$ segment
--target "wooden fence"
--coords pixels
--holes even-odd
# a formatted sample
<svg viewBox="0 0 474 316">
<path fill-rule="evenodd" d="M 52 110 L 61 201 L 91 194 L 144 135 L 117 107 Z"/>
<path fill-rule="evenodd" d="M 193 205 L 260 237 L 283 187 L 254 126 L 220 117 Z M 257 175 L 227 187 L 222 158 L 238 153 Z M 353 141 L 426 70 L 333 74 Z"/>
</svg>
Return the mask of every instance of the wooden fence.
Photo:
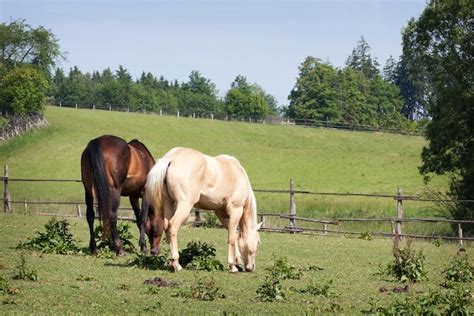
<svg viewBox="0 0 474 316">
<path fill-rule="evenodd" d="M 294 182 L 291 178 L 289 190 L 254 189 L 255 192 L 277 194 L 287 194 L 289 198 L 289 210 L 282 213 L 272 212 L 262 212 L 258 213 L 259 220 L 264 223 L 262 230 L 278 232 L 295 233 L 319 233 L 324 235 L 337 234 L 357 235 L 361 236 L 368 232 L 337 230 L 339 224 L 347 222 L 358 223 L 383 222 L 391 224 L 392 232 L 370 232 L 370 235 L 400 238 L 408 237 L 413 238 L 452 240 L 457 241 L 462 245 L 464 241 L 473 241 L 474 237 L 463 236 L 463 225 L 474 225 L 474 220 L 457 220 L 442 218 L 408 218 L 403 216 L 403 201 L 420 201 L 437 203 L 441 202 L 456 203 L 474 203 L 474 200 L 449 200 L 431 199 L 415 196 L 403 195 L 399 188 L 396 195 L 351 193 L 317 192 L 294 189 Z M 327 196 L 346 196 L 376 198 L 388 198 L 396 201 L 396 217 L 371 218 L 341 218 L 326 220 L 298 217 L 295 199 L 296 194 Z M 29 205 L 73 205 L 76 211 L 74 215 L 43 213 L 34 213 L 38 215 L 50 215 L 83 217 L 81 206 L 85 204 L 84 202 L 52 201 L 32 201 L 12 199 L 9 188 L 10 182 L 37 182 L 80 183 L 82 180 L 70 179 L 43 179 L 9 178 L 9 166 L 5 165 L 2 179 L 4 190 L 3 198 L 4 212 L 10 213 L 13 211 L 12 204 L 20 204 L 27 210 Z M 442 222 L 457 225 L 457 236 L 432 236 L 403 233 L 403 223 L 414 222 L 437 223 Z M 267 219 L 276 217 L 281 219 L 288 220 L 288 225 L 283 227 L 272 227 L 267 224 Z M 194 216 L 194 224 L 198 226 L 202 223 L 200 210 L 195 209 Z M 323 225 L 319 227 L 303 227 L 297 223 L 307 223 Z M 118 217 L 127 220 L 132 220 L 134 217 Z M 123 210 L 131 210 L 131 208 L 119 208 Z"/>
<path fill-rule="evenodd" d="M 233 121 L 267 124 L 282 125 L 293 125 L 309 127 L 330 128 L 344 130 L 393 133 L 397 134 L 414 135 L 422 135 L 423 131 L 418 129 L 410 130 L 405 130 L 401 128 L 382 127 L 353 123 L 330 121 L 307 119 L 298 119 L 279 116 L 272 116 L 263 118 L 230 116 L 223 114 L 201 114 L 193 112 L 189 112 L 183 113 L 178 110 L 172 113 L 167 113 L 160 109 L 159 110 L 133 109 L 127 106 L 107 105 L 83 104 L 73 103 L 75 104 L 65 104 L 60 102 L 59 104 L 49 104 L 53 106 L 74 108 L 77 109 L 84 109 L 99 110 L 114 111 L 132 113 L 140 113 L 164 116 L 169 116 L 195 118 L 216 120 Z"/>
</svg>

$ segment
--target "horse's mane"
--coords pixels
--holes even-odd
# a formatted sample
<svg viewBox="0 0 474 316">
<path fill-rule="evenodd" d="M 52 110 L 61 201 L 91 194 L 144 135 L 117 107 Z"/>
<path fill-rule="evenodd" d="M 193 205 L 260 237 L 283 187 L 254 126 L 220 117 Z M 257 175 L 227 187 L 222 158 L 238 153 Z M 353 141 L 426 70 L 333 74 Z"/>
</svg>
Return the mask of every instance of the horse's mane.
<svg viewBox="0 0 474 316">
<path fill-rule="evenodd" d="M 154 161 L 154 157 L 153 156 L 146 146 L 141 142 L 137 139 L 134 139 L 127 143 L 130 145 L 136 148 L 144 150 Z"/>
</svg>

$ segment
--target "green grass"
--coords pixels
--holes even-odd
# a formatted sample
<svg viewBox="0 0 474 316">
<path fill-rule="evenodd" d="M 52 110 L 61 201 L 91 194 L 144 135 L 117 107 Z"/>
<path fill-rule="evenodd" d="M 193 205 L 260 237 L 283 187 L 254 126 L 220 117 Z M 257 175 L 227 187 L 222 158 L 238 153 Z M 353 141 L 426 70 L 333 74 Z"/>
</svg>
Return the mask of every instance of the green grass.
<svg viewBox="0 0 474 316">
<path fill-rule="evenodd" d="M 294 178 L 296 188 L 315 191 L 395 194 L 397 187 L 402 187 L 405 194 L 422 194 L 426 188 L 418 171 L 421 150 L 426 140 L 418 136 L 407 136 L 383 133 L 352 132 L 327 129 L 306 128 L 295 126 L 279 126 L 170 117 L 161 117 L 156 115 L 51 107 L 47 107 L 45 113 L 50 125 L 47 129 L 34 132 L 0 144 L 0 163 L 9 165 L 11 178 L 80 178 L 80 155 L 89 140 L 103 134 L 113 134 L 128 140 L 137 138 L 144 142 L 157 159 L 171 148 L 177 146 L 190 146 L 211 155 L 225 153 L 236 156 L 247 170 L 254 188 L 267 189 L 289 189 L 289 178 Z M 395 201 L 388 199 L 347 197 L 296 196 L 298 214 L 305 216 L 332 217 L 337 216 L 395 216 Z M 12 199 L 83 201 L 83 190 L 81 183 L 27 183 L 11 182 Z M 256 193 L 260 211 L 288 211 L 289 202 L 287 194 Z M 431 215 L 435 213 L 431 204 L 407 202 L 405 206 L 405 215 L 410 216 Z M 431 188 L 444 190 L 447 186 L 446 179 L 438 178 L 429 184 Z"/>
<path fill-rule="evenodd" d="M 85 255 L 63 255 L 43 254 L 15 249 L 18 243 L 34 236 L 34 231 L 43 230 L 48 217 L 0 213 L 1 228 L 0 233 L 0 274 L 11 275 L 19 261 L 21 253 L 25 255 L 27 267 L 36 269 L 38 281 L 9 280 L 10 286 L 20 289 L 20 293 L 15 295 L 0 294 L 0 313 L 31 314 L 99 313 L 113 314 L 117 313 L 212 314 L 234 313 L 239 314 L 313 314 L 317 307 L 339 304 L 342 309 L 338 314 L 360 314 L 363 309 L 368 308 L 370 299 L 374 298 L 388 304 L 401 294 L 378 291 L 382 287 L 389 289 L 402 285 L 375 275 L 380 264 L 385 265 L 392 260 L 392 243 L 390 239 L 377 239 L 368 241 L 355 238 L 314 236 L 293 234 L 261 233 L 262 243 L 257 254 L 257 272 L 233 274 L 226 272 L 212 272 L 184 270 L 176 274 L 165 271 L 145 270 L 125 266 L 127 258 L 111 259 L 102 259 Z M 316 266 L 323 270 L 306 271 L 300 280 L 281 280 L 286 295 L 285 301 L 263 302 L 257 300 L 256 289 L 264 282 L 267 268 L 272 266 L 276 257 L 287 257 L 290 264 L 300 268 Z M 443 279 L 441 273 L 455 255 L 458 248 L 455 244 L 444 244 L 437 248 L 433 243 L 415 242 L 413 246 L 417 249 L 422 249 L 426 257 L 425 266 L 428 272 L 428 280 L 410 286 L 412 292 L 418 294 L 439 285 Z M 179 233 L 179 245 L 182 250 L 190 240 L 198 240 L 216 245 L 218 261 L 226 262 L 227 246 L 226 230 L 183 227 Z M 186 289 L 205 276 L 212 277 L 226 297 L 210 302 L 172 297 L 180 289 Z M 89 242 L 86 219 L 70 219 L 72 234 L 82 248 L 86 248 Z M 311 284 L 326 284 L 333 280 L 330 290 L 338 296 L 324 297 L 315 297 L 295 291 Z M 170 282 L 177 282 L 177 288 L 163 288 L 152 293 L 143 282 L 158 276 Z M 132 224 L 134 237 L 139 236 L 136 227 Z M 467 245 L 467 253 L 472 256 L 472 247 Z"/>
</svg>

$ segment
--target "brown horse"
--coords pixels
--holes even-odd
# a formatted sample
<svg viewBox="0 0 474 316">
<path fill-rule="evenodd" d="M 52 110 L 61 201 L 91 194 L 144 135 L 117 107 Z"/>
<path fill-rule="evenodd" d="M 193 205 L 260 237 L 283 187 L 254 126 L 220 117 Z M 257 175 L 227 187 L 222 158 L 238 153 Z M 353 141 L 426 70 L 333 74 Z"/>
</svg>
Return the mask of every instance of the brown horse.
<svg viewBox="0 0 474 316">
<path fill-rule="evenodd" d="M 162 158 L 158 161 L 148 174 L 145 191 L 145 199 L 153 208 L 155 212 L 150 212 L 149 222 L 153 223 L 160 229 L 154 236 L 150 237 L 151 247 L 158 248 L 164 227 L 170 247 L 171 260 L 170 270 L 176 272 L 180 270 L 177 236 L 178 231 L 183 222 L 187 219 L 193 206 L 207 210 L 213 210 L 228 232 L 228 264 L 230 272 L 237 272 L 242 262 L 246 271 L 255 271 L 255 256 L 260 239 L 258 233 L 261 223 L 257 225 L 257 209 L 255 197 L 249 179 L 245 170 L 236 158 L 226 155 L 211 157 L 190 148 L 177 147 L 171 150 Z M 159 227 L 156 223 L 163 223 Z M 154 216 L 150 215 L 156 212 Z"/>
<path fill-rule="evenodd" d="M 119 137 L 108 135 L 104 135 L 90 141 L 84 150 L 81 157 L 81 171 L 82 181 L 85 191 L 85 200 L 87 207 L 87 220 L 90 232 L 90 248 L 91 254 L 96 254 L 96 244 L 93 227 L 95 214 L 93 207 L 94 197 L 97 201 L 99 216 L 103 223 L 104 235 L 108 238 L 112 236 L 115 249 L 120 256 L 125 254 L 117 232 L 117 212 L 120 202 L 120 196 L 128 196 L 135 214 L 140 234 L 139 244 L 142 251 L 146 253 L 145 232 L 145 220 L 148 216 L 148 204 L 142 199 L 142 211 L 139 206 L 139 198 L 143 197 L 143 190 L 148 173 L 155 163 L 154 159 L 145 145 L 135 139 L 128 143 Z"/>
</svg>

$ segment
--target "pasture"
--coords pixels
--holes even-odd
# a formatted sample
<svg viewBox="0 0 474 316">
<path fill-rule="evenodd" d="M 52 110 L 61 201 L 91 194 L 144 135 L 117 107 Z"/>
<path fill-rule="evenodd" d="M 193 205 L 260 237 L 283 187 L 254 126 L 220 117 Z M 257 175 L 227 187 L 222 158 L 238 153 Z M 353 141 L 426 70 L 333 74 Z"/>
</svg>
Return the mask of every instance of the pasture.
<svg viewBox="0 0 474 316">
<path fill-rule="evenodd" d="M 354 132 L 326 129 L 303 128 L 296 126 L 279 126 L 160 116 L 154 115 L 52 107 L 47 107 L 45 113 L 51 127 L 0 144 L 0 163 L 9 165 L 11 178 L 45 178 L 80 179 L 80 155 L 89 140 L 103 134 L 113 134 L 128 140 L 139 138 L 157 159 L 172 147 L 181 146 L 192 147 L 211 155 L 226 153 L 238 158 L 247 171 L 254 189 L 288 189 L 290 178 L 294 178 L 296 189 L 324 192 L 339 192 L 395 194 L 397 187 L 403 188 L 403 192 L 408 195 L 423 194 L 428 187 L 437 190 L 444 190 L 447 186 L 446 179 L 436 178 L 426 187 L 418 171 L 421 150 L 426 141 L 421 137 L 382 133 Z M 299 215 L 323 218 L 342 216 L 366 217 L 383 216 L 394 216 L 394 200 L 349 197 L 299 196 L 296 200 Z M 11 183 L 12 200 L 83 201 L 83 192 L 81 183 L 18 183 Z M 268 212 L 284 212 L 288 210 L 288 195 L 257 193 L 258 210 Z M 406 216 L 431 216 L 437 212 L 430 203 L 407 202 L 404 206 Z"/>
<path fill-rule="evenodd" d="M 393 259 L 391 252 L 393 242 L 389 239 L 366 240 L 344 237 L 327 237 L 310 235 L 261 233 L 262 244 L 257 255 L 257 273 L 240 273 L 193 271 L 185 269 L 175 274 L 160 270 L 147 270 L 126 266 L 127 258 L 103 259 L 86 255 L 56 255 L 15 249 L 19 242 L 33 237 L 35 231 L 43 229 L 48 217 L 1 213 L 0 218 L 2 225 L 0 232 L 0 273 L 9 276 L 18 264 L 21 252 L 25 256 L 27 267 L 36 269 L 38 281 L 10 280 L 10 285 L 19 291 L 14 295 L 1 294 L 0 313 L 30 314 L 103 313 L 218 314 L 311 314 L 334 310 L 341 314 L 360 314 L 367 309 L 372 298 L 385 305 L 407 294 L 391 291 L 404 285 L 374 274 L 379 270 L 378 266 L 386 264 Z M 459 249 L 455 244 L 437 244 L 415 241 L 414 248 L 423 250 L 428 280 L 409 285 L 411 295 L 419 295 L 431 288 L 437 287 L 442 280 L 441 273 Z M 286 295 L 285 301 L 263 302 L 257 298 L 256 289 L 264 281 L 267 270 L 277 257 L 287 257 L 290 264 L 301 268 L 316 266 L 320 269 L 305 271 L 300 280 L 283 280 L 282 284 Z M 180 232 L 180 249 L 189 241 L 198 240 L 214 244 L 217 249 L 217 259 L 225 263 L 227 250 L 225 229 L 214 229 L 183 227 Z M 213 279 L 225 298 L 218 298 L 213 301 L 204 301 L 176 296 L 180 290 L 188 288 L 199 280 L 206 277 Z M 88 246 L 88 233 L 86 219 L 69 219 L 71 233 L 85 252 Z M 297 291 L 310 284 L 327 284 L 332 280 L 329 297 L 314 296 Z M 143 284 L 147 280 L 158 276 L 177 285 L 173 288 L 160 288 Z M 136 246 L 138 233 L 135 226 L 131 225 Z M 471 252 L 473 248 L 467 247 L 467 253 Z"/>
</svg>

